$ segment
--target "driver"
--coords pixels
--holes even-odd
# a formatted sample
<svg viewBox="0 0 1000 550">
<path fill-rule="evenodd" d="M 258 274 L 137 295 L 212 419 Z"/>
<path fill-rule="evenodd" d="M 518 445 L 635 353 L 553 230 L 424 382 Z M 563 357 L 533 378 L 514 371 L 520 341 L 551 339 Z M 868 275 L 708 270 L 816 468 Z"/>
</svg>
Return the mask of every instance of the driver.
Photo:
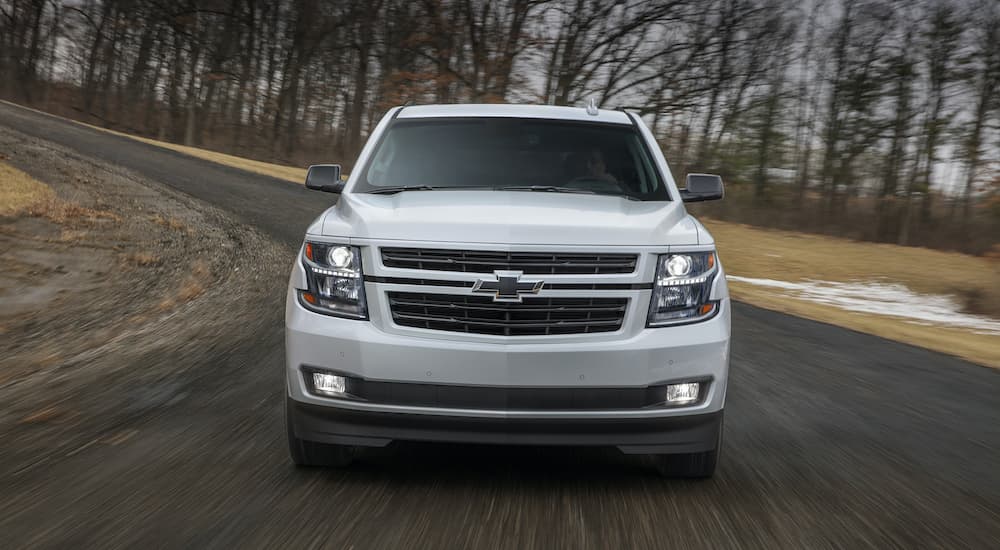
<svg viewBox="0 0 1000 550">
<path fill-rule="evenodd" d="M 576 179 L 589 180 L 598 180 L 616 184 L 619 183 L 616 177 L 608 172 L 602 151 L 597 148 L 592 148 L 585 153 L 575 153 L 569 158 L 571 180 Z"/>
</svg>

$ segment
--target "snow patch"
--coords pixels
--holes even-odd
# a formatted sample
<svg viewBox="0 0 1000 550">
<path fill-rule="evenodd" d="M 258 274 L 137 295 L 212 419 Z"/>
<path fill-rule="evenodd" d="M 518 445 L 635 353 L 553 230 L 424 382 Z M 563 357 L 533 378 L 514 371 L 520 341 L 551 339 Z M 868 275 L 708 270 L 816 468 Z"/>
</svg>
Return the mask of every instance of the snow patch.
<svg viewBox="0 0 1000 550">
<path fill-rule="evenodd" d="M 904 285 L 893 283 L 865 282 L 840 282 L 809 280 L 802 282 L 794 282 L 727 275 L 727 280 L 783 290 L 793 297 L 840 308 L 845 310 L 899 317 L 917 324 L 943 326 L 970 329 L 977 333 L 991 335 L 1000 335 L 1000 321 L 984 316 L 960 313 L 960 304 L 952 296 L 919 294 L 912 291 Z"/>
</svg>

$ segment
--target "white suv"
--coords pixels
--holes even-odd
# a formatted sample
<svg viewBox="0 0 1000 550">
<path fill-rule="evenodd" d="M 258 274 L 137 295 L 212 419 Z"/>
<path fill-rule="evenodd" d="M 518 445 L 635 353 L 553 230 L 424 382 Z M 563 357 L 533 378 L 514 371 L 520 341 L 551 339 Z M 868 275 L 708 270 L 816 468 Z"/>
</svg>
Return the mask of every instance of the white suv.
<svg viewBox="0 0 1000 550">
<path fill-rule="evenodd" d="M 679 191 L 653 136 L 637 115 L 627 112 L 550 106 L 444 105 L 395 107 L 379 122 L 345 183 L 336 164 L 310 167 L 307 187 L 341 194 L 339 201 L 311 224 L 291 274 L 286 306 L 287 430 L 292 459 L 298 465 L 347 465 L 355 447 L 382 447 L 396 440 L 538 445 L 615 446 L 624 452 L 656 455 L 660 470 L 672 475 L 708 478 L 714 471 L 720 451 L 729 360 L 730 304 L 724 273 L 710 233 L 684 209 L 683 202 L 722 198 L 720 177 L 693 173 Z"/>
</svg>

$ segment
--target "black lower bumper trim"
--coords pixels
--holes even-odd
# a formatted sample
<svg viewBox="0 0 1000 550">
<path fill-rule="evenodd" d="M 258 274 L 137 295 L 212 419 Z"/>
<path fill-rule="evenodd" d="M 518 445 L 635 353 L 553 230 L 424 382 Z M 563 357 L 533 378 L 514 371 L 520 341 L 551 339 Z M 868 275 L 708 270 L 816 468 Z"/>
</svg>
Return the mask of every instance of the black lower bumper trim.
<svg viewBox="0 0 1000 550">
<path fill-rule="evenodd" d="M 689 453 L 709 451 L 716 447 L 722 423 L 722 411 L 706 414 L 640 419 L 501 419 L 360 411 L 308 404 L 291 401 L 290 420 L 296 437 L 316 442 L 363 446 L 382 447 L 395 440 L 522 445 L 614 446 L 626 453 Z"/>
</svg>

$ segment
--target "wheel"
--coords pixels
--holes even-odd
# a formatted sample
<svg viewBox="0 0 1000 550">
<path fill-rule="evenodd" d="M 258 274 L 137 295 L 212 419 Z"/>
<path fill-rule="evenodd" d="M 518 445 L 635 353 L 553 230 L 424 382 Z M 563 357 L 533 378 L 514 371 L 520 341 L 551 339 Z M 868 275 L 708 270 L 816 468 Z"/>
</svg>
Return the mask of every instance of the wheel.
<svg viewBox="0 0 1000 550">
<path fill-rule="evenodd" d="M 661 476 L 667 477 L 697 479 L 707 479 L 713 477 L 721 453 L 723 441 L 723 423 L 720 419 L 719 429 L 715 448 L 708 451 L 697 453 L 654 455 L 656 467 Z"/>
<path fill-rule="evenodd" d="M 347 467 L 353 460 L 353 448 L 349 446 L 322 443 L 301 439 L 295 436 L 293 426 L 292 418 L 295 413 L 292 407 L 292 400 L 286 396 L 285 416 L 286 420 L 286 432 L 291 460 L 296 466 L 309 467 L 316 466 L 339 467 Z"/>
</svg>

